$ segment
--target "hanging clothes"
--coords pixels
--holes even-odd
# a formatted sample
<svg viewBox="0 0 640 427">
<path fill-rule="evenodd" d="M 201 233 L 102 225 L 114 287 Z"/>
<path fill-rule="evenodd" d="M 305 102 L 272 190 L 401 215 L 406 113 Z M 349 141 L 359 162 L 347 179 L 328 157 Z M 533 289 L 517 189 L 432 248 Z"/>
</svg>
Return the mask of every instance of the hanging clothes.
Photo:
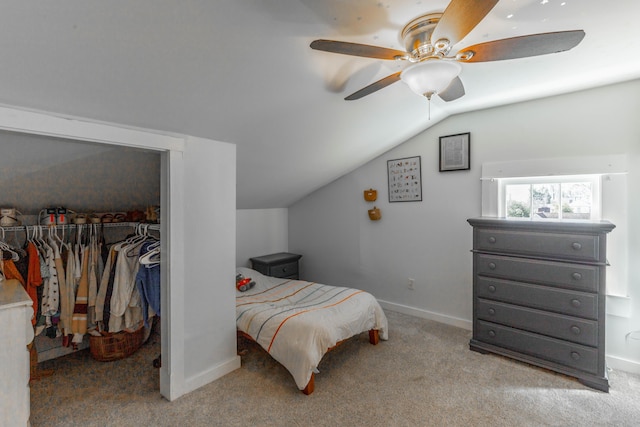
<svg viewBox="0 0 640 427">
<path fill-rule="evenodd" d="M 88 290 L 89 268 L 89 250 L 88 246 L 81 246 L 81 255 L 82 261 L 80 267 L 81 272 L 80 274 L 77 292 L 75 298 L 75 303 L 73 312 L 72 323 L 73 343 L 78 344 L 83 341 L 84 335 L 87 331 Z"/>
<path fill-rule="evenodd" d="M 138 261 L 139 253 L 139 248 L 143 241 L 139 237 L 124 242 L 119 247 L 119 254 L 116 262 L 110 308 L 109 332 L 118 332 L 125 329 L 132 331 L 137 329 L 142 323 L 142 311 L 139 293 L 135 285 L 135 279 L 139 265 Z"/>
<path fill-rule="evenodd" d="M 63 335 L 70 333 L 72 316 L 73 305 L 70 301 L 69 295 L 72 290 L 73 283 L 67 283 L 67 279 L 68 277 L 65 270 L 62 256 L 65 255 L 65 259 L 68 259 L 68 249 L 61 254 L 60 251 L 56 251 L 55 256 L 55 268 L 57 275 L 59 286 L 59 299 L 60 305 L 59 312 L 60 316 L 58 326 Z"/>
<path fill-rule="evenodd" d="M 97 295 L 95 308 L 96 318 L 99 331 L 108 331 L 109 320 L 111 311 L 111 298 L 113 290 L 113 281 L 115 274 L 116 262 L 118 255 L 119 244 L 114 244 L 108 251 L 104 269 L 101 279 Z"/>
<path fill-rule="evenodd" d="M 94 333 L 96 326 L 96 303 L 99 281 L 102 276 L 101 269 L 99 265 L 99 261 L 102 262 L 102 259 L 100 255 L 100 248 L 96 234 L 96 229 L 92 227 L 92 233 L 90 238 L 89 253 L 88 288 L 87 328 L 89 333 L 98 334 L 97 332 Z"/>
<path fill-rule="evenodd" d="M 26 253 L 27 251 L 28 264 L 26 286 L 27 293 L 31 297 L 33 304 L 34 315 L 32 319 L 32 325 L 36 326 L 37 316 L 39 312 L 38 287 L 41 287 L 43 283 L 40 267 L 40 260 L 39 253 L 35 245 L 31 242 L 27 242 Z"/>
<path fill-rule="evenodd" d="M 45 246 L 46 254 L 46 264 L 48 268 L 48 279 L 44 284 L 43 295 L 41 305 L 41 314 L 47 318 L 46 323 L 47 327 L 52 325 L 51 317 L 56 316 L 59 312 L 60 288 L 59 283 L 58 272 L 56 268 L 56 261 L 59 257 L 59 254 L 56 258 L 57 247 L 54 248 L 48 245 Z"/>
<path fill-rule="evenodd" d="M 140 250 L 140 261 L 141 265 L 136 276 L 136 285 L 141 296 L 142 311 L 145 327 L 149 327 L 148 319 L 152 318 L 154 314 L 161 316 L 160 303 L 161 288 L 160 281 L 160 266 L 159 262 L 152 262 L 148 264 L 144 263 L 143 259 L 148 259 L 147 255 L 151 255 L 152 252 L 159 251 L 159 242 L 155 241 L 148 241 L 143 243 Z"/>
</svg>

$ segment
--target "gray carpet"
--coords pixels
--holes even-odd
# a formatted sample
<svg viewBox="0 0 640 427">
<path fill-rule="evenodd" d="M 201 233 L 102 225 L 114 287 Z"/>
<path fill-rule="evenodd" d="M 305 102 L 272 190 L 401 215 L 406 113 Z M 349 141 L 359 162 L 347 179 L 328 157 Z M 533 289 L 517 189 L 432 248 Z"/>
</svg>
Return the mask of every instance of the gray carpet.
<svg viewBox="0 0 640 427">
<path fill-rule="evenodd" d="M 159 372 L 151 365 L 159 350 L 159 337 L 156 333 L 134 356 L 115 362 L 95 362 L 86 350 L 39 364 L 42 369 L 56 369 L 54 375 L 31 384 L 31 426 L 175 426 L 179 425 L 202 426 L 497 426 L 640 426 L 640 376 L 618 371 L 610 371 L 611 393 L 595 391 L 568 377 L 495 355 L 483 355 L 468 350 L 469 331 L 393 312 L 388 312 L 391 339 L 374 346 L 368 343 L 368 334 L 363 334 L 348 341 L 324 357 L 316 377 L 316 391 L 308 397 L 298 391 L 290 374 L 255 344 L 241 339 L 242 368 L 173 402 L 166 401 L 159 394 Z"/>
</svg>

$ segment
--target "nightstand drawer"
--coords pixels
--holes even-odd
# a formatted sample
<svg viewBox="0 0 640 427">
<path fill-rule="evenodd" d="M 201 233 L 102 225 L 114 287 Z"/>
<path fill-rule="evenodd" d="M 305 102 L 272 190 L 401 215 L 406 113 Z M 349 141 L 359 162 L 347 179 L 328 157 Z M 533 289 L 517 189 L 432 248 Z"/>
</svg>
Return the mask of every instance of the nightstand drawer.
<svg viewBox="0 0 640 427">
<path fill-rule="evenodd" d="M 595 347 L 598 343 L 597 321 L 577 318 L 504 303 L 479 299 L 476 303 L 476 318 L 509 326 L 516 328 L 586 345 Z"/>
<path fill-rule="evenodd" d="M 298 261 L 290 263 L 274 266 L 269 266 L 269 276 L 277 277 L 282 278 L 286 278 L 294 276 L 297 277 L 298 275 Z"/>
<path fill-rule="evenodd" d="M 529 255 L 561 259 L 585 261 L 601 261 L 599 247 L 600 241 L 598 236 L 590 235 L 547 233 L 524 231 L 510 231 L 491 229 L 477 229 L 476 234 L 476 249 L 484 251 Z"/>
<path fill-rule="evenodd" d="M 478 276 L 476 280 L 476 296 L 487 299 L 496 300 L 549 311 L 596 320 L 598 319 L 598 295 L 594 293 L 589 293 L 505 280 Z"/>
<path fill-rule="evenodd" d="M 562 262 L 544 261 L 512 257 L 508 257 L 480 254 L 475 254 L 475 261 L 477 274 L 484 276 L 501 278 L 546 285 L 562 287 L 585 291 L 597 292 L 599 288 L 599 278 L 600 266 L 576 264 Z"/>
<path fill-rule="evenodd" d="M 598 348 L 593 348 L 548 337 L 504 326 L 478 320 L 474 332 L 474 338 L 480 341 L 534 356 L 594 374 L 598 374 Z"/>
</svg>

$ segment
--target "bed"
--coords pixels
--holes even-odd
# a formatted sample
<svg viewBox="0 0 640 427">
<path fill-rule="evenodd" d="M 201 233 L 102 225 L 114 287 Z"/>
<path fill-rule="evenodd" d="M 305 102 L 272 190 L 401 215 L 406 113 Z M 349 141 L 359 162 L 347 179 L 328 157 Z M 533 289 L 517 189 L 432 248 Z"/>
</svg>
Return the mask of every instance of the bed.
<svg viewBox="0 0 640 427">
<path fill-rule="evenodd" d="M 298 388 L 306 394 L 311 394 L 314 389 L 314 375 L 324 354 L 346 339 L 368 331 L 371 344 L 377 344 L 379 339 L 388 340 L 388 324 L 387 319 L 380 305 L 372 295 L 361 290 L 351 288 L 331 286 L 307 281 L 270 277 L 248 268 L 238 268 L 237 273 L 253 279 L 257 285 L 245 292 L 236 291 L 236 322 L 239 333 L 256 342 L 291 373 Z"/>
</svg>

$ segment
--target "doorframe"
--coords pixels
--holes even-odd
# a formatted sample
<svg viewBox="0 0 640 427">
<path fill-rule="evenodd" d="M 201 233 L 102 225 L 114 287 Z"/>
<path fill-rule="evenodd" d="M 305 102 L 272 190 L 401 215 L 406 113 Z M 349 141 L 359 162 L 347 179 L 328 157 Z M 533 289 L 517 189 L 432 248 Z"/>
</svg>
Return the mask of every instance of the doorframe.
<svg viewBox="0 0 640 427">
<path fill-rule="evenodd" d="M 0 105 L 0 130 L 112 145 L 141 148 L 161 152 L 161 228 L 163 257 L 161 265 L 161 340 L 162 366 L 160 370 L 160 394 L 170 401 L 182 395 L 184 387 L 184 338 L 181 332 L 184 327 L 184 289 L 179 284 L 183 281 L 185 269 L 184 260 L 184 227 L 183 192 L 185 136 L 162 133 L 155 131 L 95 121 L 77 117 L 22 109 L 10 106 Z"/>
</svg>

